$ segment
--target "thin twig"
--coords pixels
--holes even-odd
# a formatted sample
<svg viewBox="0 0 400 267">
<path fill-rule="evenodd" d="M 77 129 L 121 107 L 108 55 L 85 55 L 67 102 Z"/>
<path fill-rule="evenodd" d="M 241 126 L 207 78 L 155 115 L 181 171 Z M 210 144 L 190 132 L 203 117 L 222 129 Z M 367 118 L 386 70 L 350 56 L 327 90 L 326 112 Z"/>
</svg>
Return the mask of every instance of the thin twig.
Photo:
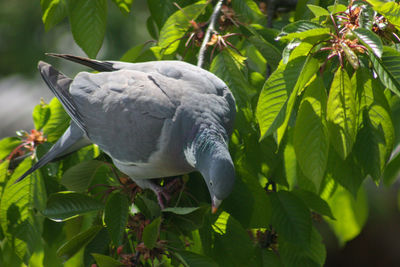
<svg viewBox="0 0 400 267">
<path fill-rule="evenodd" d="M 205 51 L 206 53 L 207 44 L 209 41 L 211 33 L 215 31 L 215 24 L 218 14 L 219 13 L 222 6 L 222 4 L 223 0 L 219 0 L 215 6 L 212 14 L 211 17 L 210 23 L 205 34 L 202 44 L 199 51 L 198 63 L 197 65 L 198 67 L 202 67 L 204 61 Z"/>
</svg>

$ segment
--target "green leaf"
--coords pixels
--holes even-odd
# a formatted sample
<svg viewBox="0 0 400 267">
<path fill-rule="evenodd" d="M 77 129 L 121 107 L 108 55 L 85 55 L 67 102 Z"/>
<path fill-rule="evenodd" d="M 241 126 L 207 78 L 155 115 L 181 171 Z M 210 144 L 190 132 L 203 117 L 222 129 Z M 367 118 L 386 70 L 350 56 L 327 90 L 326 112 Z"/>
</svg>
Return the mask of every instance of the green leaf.
<svg viewBox="0 0 400 267">
<path fill-rule="evenodd" d="M 308 4 L 307 5 L 307 6 L 314 15 L 315 17 L 326 16 L 330 16 L 330 15 L 329 11 L 322 7 L 316 5 Z"/>
<path fill-rule="evenodd" d="M 68 13 L 73 37 L 75 41 L 85 52 L 90 58 L 95 58 L 102 45 L 106 30 L 107 8 L 107 1 L 105 0 L 88 1 L 84 0 L 67 0 Z"/>
<path fill-rule="evenodd" d="M 329 153 L 327 173 L 329 177 L 333 178 L 337 182 L 345 188 L 351 193 L 355 196 L 357 193 L 361 185 L 365 178 L 360 167 L 356 162 L 355 158 L 353 154 L 351 154 L 344 160 L 336 153 L 334 149 L 331 148 Z"/>
<path fill-rule="evenodd" d="M 4 235 L 9 239 L 14 251 L 18 257 L 22 259 L 25 257 L 29 258 L 31 253 L 33 253 L 40 243 L 43 219 L 37 216 L 36 211 L 44 207 L 46 200 L 46 192 L 42 177 L 40 176 L 40 172 L 33 173 L 20 182 L 14 183 L 22 174 L 32 166 L 32 160 L 27 158 L 20 163 L 11 176 L 4 187 L 0 205 L 0 222 Z M 3 163 L 1 166 L 4 167 Z"/>
<path fill-rule="evenodd" d="M 249 237 L 247 232 L 235 218 L 224 212 L 218 217 L 222 217 L 218 226 L 218 229 L 222 223 L 226 222 L 225 229 L 222 235 L 222 231 L 218 231 L 214 233 L 214 245 L 211 257 L 221 266 L 256 266 L 255 253 L 255 249 L 252 242 Z"/>
<path fill-rule="evenodd" d="M 335 192 L 331 198 L 327 199 L 328 202 L 336 219 L 337 220 L 326 219 L 334 231 L 339 240 L 341 247 L 348 241 L 356 237 L 361 231 L 363 227 L 366 222 L 368 215 L 368 205 L 366 197 L 366 193 L 363 187 L 361 187 L 358 193 L 356 199 L 354 197 L 341 187 L 339 187 Z"/>
<path fill-rule="evenodd" d="M 42 10 L 42 20 L 45 26 L 45 30 L 48 31 L 54 26 L 61 22 L 67 15 L 67 9 L 66 5 L 65 0 L 41 0 L 40 2 Z"/>
<path fill-rule="evenodd" d="M 302 199 L 307 206 L 319 214 L 325 216 L 327 216 L 333 220 L 335 220 L 335 219 L 329 206 L 327 202 L 318 195 L 310 191 L 305 190 L 301 189 L 296 189 L 292 191 L 295 195 Z"/>
<path fill-rule="evenodd" d="M 397 180 L 400 175 L 400 153 L 398 153 L 392 158 L 391 158 L 384 171 L 383 176 L 383 181 L 386 186 L 390 186 Z"/>
<path fill-rule="evenodd" d="M 394 25 L 399 29 L 400 27 L 400 6 L 398 3 L 394 2 L 385 2 L 377 0 L 367 0 L 373 7 L 373 9 L 382 15 L 387 19 L 388 19 L 390 23 Z"/>
<path fill-rule="evenodd" d="M 303 172 L 315 185 L 318 191 L 323 177 L 324 177 L 328 159 L 329 143 L 329 138 L 327 125 L 325 117 L 326 103 L 327 99 L 326 90 L 320 78 L 317 78 L 314 82 L 307 87 L 298 112 L 295 126 L 293 139 L 297 160 Z"/>
<path fill-rule="evenodd" d="M 382 56 L 383 50 L 383 45 L 381 39 L 376 34 L 369 30 L 362 28 L 358 28 L 353 30 L 353 31 L 361 42 L 378 57 L 380 58 Z"/>
<path fill-rule="evenodd" d="M 193 212 L 199 209 L 199 207 L 169 207 L 171 208 L 166 208 L 161 211 L 164 212 L 169 212 L 180 215 L 185 215 Z"/>
<path fill-rule="evenodd" d="M 91 266 L 95 261 L 94 257 L 92 255 L 93 253 L 102 254 L 108 254 L 109 252 L 111 241 L 109 234 L 106 228 L 103 227 L 97 234 L 85 247 L 83 254 L 83 260 L 84 266 Z M 73 220 L 71 220 L 67 222 L 71 222 Z"/>
<path fill-rule="evenodd" d="M 125 14 L 129 14 L 130 12 L 131 7 L 133 2 L 133 0 L 113 0 L 113 1 L 118 7 L 124 15 Z"/>
<path fill-rule="evenodd" d="M 93 160 L 85 161 L 73 166 L 66 171 L 62 177 L 60 182 L 69 190 L 73 191 L 82 192 L 87 191 L 88 187 L 92 181 L 96 176 L 105 176 L 109 170 L 109 166 L 106 166 L 104 162 Z"/>
<path fill-rule="evenodd" d="M 161 54 L 169 55 L 174 53 L 179 46 L 180 40 L 184 36 L 191 26 L 190 21 L 196 19 L 203 11 L 207 4 L 208 3 L 204 0 L 195 3 L 175 12 L 175 13 L 168 18 L 161 30 L 158 43 L 158 47 L 161 48 Z"/>
<path fill-rule="evenodd" d="M 284 240 L 279 240 L 279 251 L 282 261 L 285 266 L 293 266 L 312 267 L 323 266 L 325 262 L 326 256 L 326 249 L 322 241 L 322 238 L 315 228 L 313 226 L 311 233 L 310 246 L 308 247 L 301 246 L 287 242 L 284 242 Z"/>
<path fill-rule="evenodd" d="M 171 0 L 165 0 L 161 1 L 157 0 L 147 0 L 148 7 L 151 14 L 151 16 L 155 21 L 159 29 L 161 29 L 164 24 L 167 20 L 173 13 L 177 11 L 177 7 L 174 4 L 175 2 L 179 4 L 180 6 L 186 2 Z"/>
<path fill-rule="evenodd" d="M 96 253 L 92 253 L 92 255 L 95 259 L 96 262 L 99 267 L 114 267 L 123 266 L 124 264 L 109 256 Z"/>
<path fill-rule="evenodd" d="M 308 247 L 310 243 L 311 233 L 312 228 L 310 212 L 300 198 L 287 191 L 282 190 L 280 191 L 271 193 L 269 196 L 272 205 L 271 218 L 271 223 L 276 229 L 279 235 L 281 235 L 286 241 L 303 246 Z"/>
<path fill-rule="evenodd" d="M 67 191 L 63 192 L 59 192 L 51 195 L 50 196 L 47 202 L 47 207 L 42 211 L 43 215 L 54 221 L 64 221 L 70 219 L 88 212 L 101 210 L 105 206 L 100 202 L 89 196 L 73 192 Z"/>
<path fill-rule="evenodd" d="M 135 62 L 136 60 L 139 56 L 143 50 L 143 49 L 145 46 L 145 44 L 142 44 L 135 46 L 130 49 L 122 56 L 120 60 L 122 61 L 129 62 Z"/>
<path fill-rule="evenodd" d="M 349 77 L 345 69 L 339 68 L 336 72 L 330 89 L 327 106 L 327 118 L 330 136 L 330 140 L 334 148 L 343 160 L 347 157 L 351 151 L 357 134 L 357 127 L 356 123 L 357 117 L 355 97 L 355 88 L 353 88 Z"/>
<path fill-rule="evenodd" d="M 217 263 L 212 259 L 205 255 L 198 254 L 190 251 L 177 251 L 179 252 L 174 252 L 173 255 L 177 257 L 181 262 L 184 266 L 191 267 L 204 267 L 202 266 L 218 267 Z"/>
<path fill-rule="evenodd" d="M 129 208 L 129 202 L 127 196 L 120 193 L 116 192 L 109 197 L 106 203 L 104 214 L 104 221 L 106 224 L 112 240 L 115 246 L 121 245 L 123 235 L 125 230 L 128 218 Z"/>
<path fill-rule="evenodd" d="M 303 39 L 307 37 L 314 36 L 324 35 L 328 33 L 329 33 L 329 28 L 327 28 L 323 27 L 319 24 L 304 20 L 300 20 L 290 24 L 286 25 L 278 36 L 277 39 L 281 39 L 282 38 L 290 40 L 290 39 L 295 38 L 299 38 Z"/>
<path fill-rule="evenodd" d="M 35 107 L 32 114 L 34 123 L 35 129 L 40 130 L 45 126 L 50 117 L 50 107 L 43 102 L 36 106 Z"/>
<path fill-rule="evenodd" d="M 68 115 L 64 110 L 61 104 L 58 100 L 57 98 L 53 98 L 48 105 L 50 109 L 50 116 L 43 128 L 43 132 L 47 137 L 48 141 L 53 143 L 57 141 L 62 135 L 69 126 L 70 117 Z"/>
<path fill-rule="evenodd" d="M 268 42 L 261 36 L 257 34 L 250 37 L 249 40 L 259 51 L 262 55 L 267 61 L 267 63 L 272 67 L 270 68 L 275 69 L 278 65 L 281 58 L 281 54 L 279 50 L 272 44 Z"/>
<path fill-rule="evenodd" d="M 379 180 L 392 150 L 394 141 L 394 129 L 392 121 L 390 108 L 379 82 L 375 79 L 370 71 L 365 68 L 360 68 L 353 77 L 354 83 L 356 83 L 357 88 L 362 107 L 363 115 L 363 123 L 358 135 L 354 150 L 358 160 L 367 174 L 371 175 L 375 182 Z"/>
<path fill-rule="evenodd" d="M 263 17 L 263 15 L 258 6 L 253 0 L 236 0 L 231 2 L 233 10 L 234 10 L 238 17 L 240 21 L 248 23 L 253 21 L 257 21 Z"/>
<path fill-rule="evenodd" d="M 3 191 L 5 188 L 6 183 L 8 175 L 9 160 L 6 160 L 0 163 L 0 201 L 2 196 Z"/>
<path fill-rule="evenodd" d="M 286 65 L 280 65 L 276 71 L 274 71 L 264 85 L 259 98 L 256 111 L 257 119 L 260 125 L 261 139 L 262 139 L 271 134 L 284 122 L 287 104 L 287 100 L 294 87 L 299 76 L 300 75 L 306 61 L 306 57 L 300 57 L 291 61 Z"/>
<path fill-rule="evenodd" d="M 370 58 L 374 68 L 378 75 L 378 76 L 382 83 L 394 93 L 400 96 L 400 53 L 395 49 L 390 47 L 384 46 L 383 49 L 383 53 L 381 59 L 377 58 L 376 56 L 371 53 L 369 53 Z"/>
<path fill-rule="evenodd" d="M 7 137 L 0 140 L 0 160 L 3 159 L 9 155 L 16 147 L 22 143 L 20 138 L 14 137 Z"/>
<path fill-rule="evenodd" d="M 97 234 L 102 228 L 103 227 L 99 225 L 95 225 L 83 232 L 82 232 L 75 236 L 70 240 L 63 244 L 57 251 L 57 256 L 63 258 L 64 260 L 65 261 L 69 259 L 73 256 L 80 250 L 86 246 Z"/>
<path fill-rule="evenodd" d="M 161 217 L 158 217 L 149 224 L 144 227 L 143 232 L 142 239 L 146 247 L 150 249 L 153 249 L 155 246 L 159 235 L 161 222 L 162 222 Z"/>
</svg>

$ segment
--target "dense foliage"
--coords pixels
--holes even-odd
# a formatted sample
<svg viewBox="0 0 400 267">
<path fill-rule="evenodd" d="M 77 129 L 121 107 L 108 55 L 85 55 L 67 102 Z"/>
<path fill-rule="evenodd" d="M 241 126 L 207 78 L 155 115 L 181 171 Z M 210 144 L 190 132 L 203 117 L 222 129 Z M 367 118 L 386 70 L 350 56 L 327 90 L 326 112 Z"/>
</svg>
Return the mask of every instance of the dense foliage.
<svg viewBox="0 0 400 267">
<path fill-rule="evenodd" d="M 299 0 L 293 12 L 276 14 L 273 20 L 265 16 L 274 5 L 266 5 L 263 1 L 239 0 L 224 1 L 209 41 L 203 41 L 217 2 L 184 0 L 147 0 L 150 15 L 146 23 L 148 32 L 156 41 L 148 41 L 127 51 L 121 60 L 135 62 L 154 60 L 177 59 L 197 64 L 200 44 L 206 42 L 204 66 L 227 83 L 237 100 L 237 117 L 230 147 L 238 177 L 233 192 L 216 214 L 211 214 L 209 193 L 198 173 L 177 177 L 171 188 L 172 198 L 166 209 L 161 210 L 153 193 L 139 188 L 113 166 L 109 158 L 93 144 L 44 167 L 21 182 L 13 182 L 50 148 L 68 126 L 69 118 L 57 100 L 37 105 L 33 112 L 34 130 L 0 140 L 0 266 L 91 266 L 94 262 L 99 266 L 180 266 L 323 266 L 326 256 L 325 246 L 313 223 L 325 219 L 342 245 L 359 234 L 367 218 L 368 208 L 363 182 L 366 178 L 390 186 L 397 177 L 400 167 L 400 155 L 392 152 L 399 142 L 400 80 L 400 7 L 399 3 L 374 0 L 359 1 Z M 116 4 L 124 15 L 136 12 L 130 9 L 133 0 L 96 1 L 76 0 L 41 0 L 44 27 L 49 30 L 67 17 L 76 43 L 92 58 L 96 56 L 102 44 L 106 29 L 107 5 Z M 274 27 L 266 26 L 271 20 Z"/>
</svg>

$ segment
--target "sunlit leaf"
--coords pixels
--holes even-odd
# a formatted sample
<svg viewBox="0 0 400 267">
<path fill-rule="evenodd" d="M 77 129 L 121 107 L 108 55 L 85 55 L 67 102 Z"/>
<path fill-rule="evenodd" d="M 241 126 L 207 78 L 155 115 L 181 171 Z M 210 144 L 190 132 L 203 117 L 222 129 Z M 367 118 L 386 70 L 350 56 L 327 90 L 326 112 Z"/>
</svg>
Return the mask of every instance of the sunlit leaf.
<svg viewBox="0 0 400 267">
<path fill-rule="evenodd" d="M 398 3 L 389 1 L 390 2 L 386 2 L 378 0 L 367 0 L 373 7 L 374 10 L 382 15 L 398 28 L 400 28 L 400 7 Z"/>
<path fill-rule="evenodd" d="M 80 250 L 86 246 L 96 235 L 102 228 L 103 227 L 99 225 L 95 225 L 83 232 L 82 232 L 75 236 L 70 240 L 63 244 L 57 251 L 57 256 L 63 258 L 64 260 L 68 260 L 69 259 L 73 256 Z"/>
<path fill-rule="evenodd" d="M 329 139 L 328 130 L 325 117 L 326 103 L 327 99 L 326 90 L 321 80 L 318 77 L 312 84 L 308 86 L 303 97 L 297 116 L 296 123 L 294 130 L 294 146 L 298 162 L 304 174 L 313 181 L 317 189 L 319 189 L 321 181 L 325 174 L 325 171 L 328 159 L 329 143 Z"/>
<path fill-rule="evenodd" d="M 355 88 L 353 88 L 349 77 L 345 69 L 340 68 L 336 71 L 329 93 L 327 108 L 327 118 L 331 143 L 339 155 L 344 159 L 348 156 L 351 151 L 356 138 L 357 128 L 356 122 L 357 118 L 355 96 Z"/>
<path fill-rule="evenodd" d="M 83 214 L 88 212 L 101 210 L 104 206 L 102 203 L 89 196 L 69 191 L 60 192 L 50 195 L 49 199 L 48 199 L 46 208 L 42 212 L 45 216 L 52 220 L 57 221 L 64 221 Z"/>
<path fill-rule="evenodd" d="M 131 5 L 132 7 L 133 0 L 113 0 L 113 1 L 118 7 L 121 11 L 122 13 L 126 14 L 130 13 Z"/>
<path fill-rule="evenodd" d="M 374 68 L 378 76 L 382 83 L 394 93 L 400 96 L 400 53 L 395 49 L 390 47 L 384 46 L 383 51 L 382 57 L 380 59 L 371 53 L 369 55 Z"/>
<path fill-rule="evenodd" d="M 107 10 L 107 0 L 101 0 L 91 1 L 83 0 L 67 0 L 68 14 L 74 40 L 85 52 L 90 58 L 95 58 L 102 45 L 106 30 Z"/>
<path fill-rule="evenodd" d="M 9 155 L 16 147 L 22 143 L 20 138 L 14 137 L 7 137 L 0 140 L 0 159 L 3 159 Z"/>
<path fill-rule="evenodd" d="M 117 192 L 108 197 L 106 204 L 104 214 L 104 221 L 106 224 L 112 240 L 115 246 L 121 245 L 123 234 L 125 230 L 128 218 L 129 208 L 129 204 L 127 196 Z"/>
<path fill-rule="evenodd" d="M 315 31 L 320 32 L 323 34 L 326 34 L 326 30 L 328 29 L 323 27 L 319 24 L 312 22 L 304 20 L 300 20 L 293 23 L 291 23 L 284 27 L 281 32 L 278 36 L 279 39 L 285 37 L 286 39 L 288 35 L 293 36 L 294 39 L 296 35 L 296 34 L 300 34 L 300 36 L 304 36 L 302 34 L 311 30 Z M 322 34 L 318 34 L 316 35 L 320 35 Z M 304 38 L 307 37 L 306 35 Z M 311 33 L 313 32 L 308 32 Z"/>
<path fill-rule="evenodd" d="M 202 13 L 204 9 L 207 4 L 205 0 L 203 0 L 188 6 L 182 9 L 177 11 L 167 19 L 160 32 L 159 40 L 158 45 L 161 49 L 161 54 L 169 55 L 175 52 L 179 45 L 181 39 L 189 29 L 191 26 L 190 21 L 195 19 Z"/>
<path fill-rule="evenodd" d="M 232 6 L 233 9 L 241 21 L 248 22 L 255 21 L 262 18 L 264 16 L 263 15 L 258 6 L 256 2 L 252 0 L 237 0 L 231 2 Z"/>
<path fill-rule="evenodd" d="M 0 206 L 0 223 L 4 234 L 9 238 L 15 252 L 21 259 L 33 252 L 38 244 L 41 234 L 41 230 L 43 219 L 37 218 L 35 209 L 41 210 L 44 206 L 46 201 L 46 192 L 44 184 L 39 172 L 32 173 L 23 180 L 17 183 L 14 182 L 28 169 L 32 166 L 32 159 L 26 158 L 14 171 L 3 190 Z"/>
<path fill-rule="evenodd" d="M 39 105 L 36 105 L 34 109 L 32 114 L 35 127 L 35 129 L 40 130 L 43 128 L 49 119 L 50 117 L 50 107 L 44 103 L 40 103 Z"/>
<path fill-rule="evenodd" d="M 185 215 L 193 212 L 199 209 L 199 207 L 169 207 L 171 208 L 166 208 L 161 211 L 164 212 L 169 212 L 180 215 Z"/>
<path fill-rule="evenodd" d="M 42 20 L 45 26 L 45 30 L 48 31 L 54 26 L 59 23 L 66 17 L 67 13 L 67 9 L 66 5 L 65 0 L 41 0 L 40 2 L 42 10 Z"/>
<path fill-rule="evenodd" d="M 68 127 L 69 125 L 70 118 L 60 103 L 57 98 L 53 98 L 48 105 L 50 109 L 50 116 L 47 122 L 43 128 L 43 132 L 47 137 L 47 141 L 54 143 L 55 142 L 59 139 Z"/>
<path fill-rule="evenodd" d="M 333 229 L 340 242 L 342 246 L 348 241 L 354 238 L 359 234 L 367 219 L 368 213 L 368 205 L 364 188 L 362 187 L 356 195 L 356 199 L 347 191 L 342 188 L 338 188 L 332 197 L 327 200 L 331 208 L 336 220 L 327 219 L 327 221 Z"/>
<path fill-rule="evenodd" d="M 376 34 L 369 30 L 362 28 L 358 28 L 354 30 L 353 31 L 361 42 L 374 53 L 377 57 L 381 58 L 383 51 L 383 45 L 381 40 Z"/>
<path fill-rule="evenodd" d="M 315 17 L 324 16 L 328 16 L 330 15 L 329 11 L 322 7 L 316 5 L 308 4 L 307 5 L 307 6 L 314 15 Z"/>
</svg>

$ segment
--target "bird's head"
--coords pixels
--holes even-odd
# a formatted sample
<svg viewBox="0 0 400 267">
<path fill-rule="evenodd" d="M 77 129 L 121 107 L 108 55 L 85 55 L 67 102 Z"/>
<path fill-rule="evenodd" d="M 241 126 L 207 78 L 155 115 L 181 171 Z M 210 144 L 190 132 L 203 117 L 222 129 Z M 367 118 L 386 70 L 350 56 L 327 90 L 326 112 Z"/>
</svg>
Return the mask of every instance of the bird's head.
<svg viewBox="0 0 400 267">
<path fill-rule="evenodd" d="M 206 183 L 211 197 L 212 205 L 212 213 L 216 213 L 218 208 L 221 203 L 232 191 L 235 179 L 235 172 L 233 163 L 231 157 L 220 157 L 216 156 L 218 157 L 213 157 L 213 159 L 210 163 L 208 174 L 203 174 Z"/>
<path fill-rule="evenodd" d="M 209 138 L 205 138 L 199 142 L 196 151 L 196 168 L 202 175 L 210 193 L 212 205 L 212 212 L 215 213 L 221 203 L 232 191 L 235 179 L 235 174 L 234 165 L 226 143 L 223 139 L 217 138 L 213 138 L 209 136 Z"/>
</svg>

